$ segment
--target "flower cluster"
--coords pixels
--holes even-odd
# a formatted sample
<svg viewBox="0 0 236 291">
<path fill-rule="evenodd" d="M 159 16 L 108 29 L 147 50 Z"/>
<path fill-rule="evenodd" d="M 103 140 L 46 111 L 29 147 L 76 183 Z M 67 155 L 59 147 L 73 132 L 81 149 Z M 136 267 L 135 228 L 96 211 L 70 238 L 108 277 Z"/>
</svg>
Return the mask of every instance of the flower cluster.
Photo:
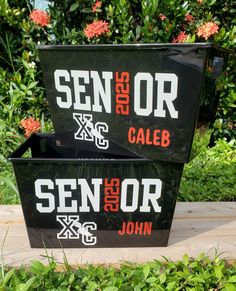
<svg viewBox="0 0 236 291">
<path fill-rule="evenodd" d="M 186 41 L 188 37 L 188 36 L 185 31 L 181 31 L 177 37 L 173 39 L 172 43 L 182 43 Z"/>
<path fill-rule="evenodd" d="M 208 22 L 204 24 L 198 28 L 197 33 L 198 37 L 202 37 L 207 40 L 209 37 L 213 35 L 218 31 L 219 27 L 216 23 L 212 22 Z"/>
<path fill-rule="evenodd" d="M 20 121 L 20 125 L 25 131 L 24 137 L 25 136 L 27 138 L 33 133 L 38 132 L 41 128 L 40 122 L 39 121 L 34 119 L 35 118 L 29 117 L 31 118 L 24 119 Z"/>
<path fill-rule="evenodd" d="M 163 21 L 167 19 L 167 18 L 164 14 L 160 13 L 162 14 L 159 14 L 159 19 L 161 19 Z"/>
<path fill-rule="evenodd" d="M 50 16 L 46 13 L 48 12 L 38 9 L 36 9 L 32 11 L 29 16 L 32 21 L 36 24 L 43 27 L 48 25 L 50 22 Z"/>
<path fill-rule="evenodd" d="M 101 35 L 109 32 L 110 31 L 109 28 L 108 22 L 100 20 L 101 21 L 95 21 L 92 23 L 87 25 L 84 31 L 85 36 L 89 39 L 91 39 L 95 37 L 97 37 Z"/>
<path fill-rule="evenodd" d="M 101 1 L 96 1 L 96 3 L 92 6 L 92 10 L 94 13 L 97 12 L 97 11 L 100 7 L 101 9 L 102 3 Z"/>
<path fill-rule="evenodd" d="M 193 20 L 193 16 L 190 14 L 186 14 L 185 17 L 185 21 L 187 22 L 191 22 Z"/>
</svg>

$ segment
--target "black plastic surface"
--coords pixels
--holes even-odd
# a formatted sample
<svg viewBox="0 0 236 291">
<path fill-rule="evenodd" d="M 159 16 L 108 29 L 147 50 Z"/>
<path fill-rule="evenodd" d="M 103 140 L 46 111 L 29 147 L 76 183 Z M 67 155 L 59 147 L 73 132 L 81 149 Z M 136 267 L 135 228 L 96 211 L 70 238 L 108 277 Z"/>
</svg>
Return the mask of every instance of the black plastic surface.
<svg viewBox="0 0 236 291">
<path fill-rule="evenodd" d="M 121 156 L 102 156 L 97 153 L 97 157 L 89 158 L 90 154 L 71 149 L 66 149 L 56 145 L 56 137 L 52 134 L 34 134 L 18 149 L 12 155 L 10 159 L 13 163 L 31 247 L 38 247 L 57 248 L 64 247 L 68 248 L 95 247 L 144 247 L 167 246 L 178 190 L 183 168 L 183 164 L 145 160 L 138 158 L 125 158 Z M 86 204 L 90 209 L 81 209 L 83 196 L 86 200 L 86 194 L 91 190 L 90 196 L 95 193 L 95 185 L 99 182 L 99 193 L 94 201 L 98 199 L 97 209 L 89 200 Z M 140 207 L 145 204 L 142 199 L 149 193 L 155 193 L 155 207 L 152 201 L 148 201 L 149 211 L 141 211 Z M 87 234 L 78 234 L 79 227 L 78 222 L 88 230 L 96 242 L 92 245 L 86 244 Z M 117 202 L 108 208 L 116 211 L 105 211 L 105 205 L 112 200 Z M 32 158 L 21 157 L 29 148 L 32 152 Z M 42 207 L 47 210 L 50 205 L 54 205 L 49 212 L 42 212 Z M 108 183 L 119 183 L 120 187 L 109 186 Z M 122 197 L 126 197 L 125 202 L 121 203 Z M 75 205 L 73 212 L 68 208 Z M 90 228 L 96 224 L 96 230 Z M 67 181 L 67 186 L 60 186 Z M 89 187 L 82 186 L 82 182 Z M 130 210 L 131 205 L 136 206 Z M 58 237 L 60 233 L 64 238 Z M 38 189 L 37 182 L 41 185 Z M 128 231 L 123 234 L 123 229 Z M 66 230 L 65 224 L 69 224 Z M 61 234 L 65 227 L 65 233 Z"/>
<path fill-rule="evenodd" d="M 222 72 L 223 60 L 220 52 L 212 48 L 211 44 L 196 43 L 194 44 L 154 44 L 132 45 L 54 46 L 43 46 L 39 47 L 40 58 L 49 105 L 55 130 L 62 147 L 76 147 L 95 152 L 107 152 L 111 154 L 118 154 L 117 145 L 123 148 L 124 152 L 129 151 L 132 156 L 138 156 L 151 159 L 175 162 L 189 162 L 191 149 L 196 123 L 200 127 L 213 119 L 218 102 L 214 95 L 215 82 Z M 177 97 L 168 101 L 164 95 L 171 92 Z M 105 97 L 101 97 L 101 91 L 105 91 Z M 177 80 L 177 89 L 175 90 L 175 80 Z M 139 80 L 146 77 L 147 81 Z M 205 92 L 202 91 L 205 83 Z M 63 104 L 58 104 L 59 99 Z M 107 74 L 105 78 L 102 74 Z M 173 81 L 168 81 L 169 77 Z"/>
</svg>

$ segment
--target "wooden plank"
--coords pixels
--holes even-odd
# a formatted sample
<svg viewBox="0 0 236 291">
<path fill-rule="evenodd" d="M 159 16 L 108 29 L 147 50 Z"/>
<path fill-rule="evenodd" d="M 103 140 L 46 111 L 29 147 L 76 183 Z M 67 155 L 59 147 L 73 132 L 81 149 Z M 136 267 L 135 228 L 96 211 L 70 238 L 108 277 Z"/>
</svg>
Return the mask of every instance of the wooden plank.
<svg viewBox="0 0 236 291">
<path fill-rule="evenodd" d="M 232 218 L 236 218 L 236 203 L 234 202 L 178 202 L 176 205 L 175 213 L 174 217 L 178 219 L 193 218 L 197 218 L 204 219 L 208 217 L 213 218 L 227 218 L 225 217 Z"/>
<path fill-rule="evenodd" d="M 231 218 L 236 217 L 236 203 L 232 202 L 178 202 L 176 205 L 174 219 L 182 219 L 195 218 L 204 219 L 208 217 L 213 218 L 213 217 L 217 218 L 227 218 L 225 217 Z M 9 223 L 12 221 L 19 221 L 19 220 L 23 222 L 23 218 L 22 211 L 20 205 L 0 205 L 0 223 Z"/>
<path fill-rule="evenodd" d="M 203 252 L 213 257 L 216 249 L 219 253 L 223 253 L 223 257 L 231 261 L 236 259 L 236 202 L 198 203 L 177 203 L 176 210 L 172 226 L 168 247 L 158 248 L 115 248 L 93 249 L 65 249 L 64 251 L 68 260 L 72 265 L 89 263 L 100 264 L 118 264 L 124 261 L 143 262 L 155 259 L 164 260 L 163 256 L 173 260 L 180 260 L 185 253 L 187 253 L 194 258 Z M 4 238 L 7 232 L 5 244 L 3 247 L 4 259 L 3 263 L 5 264 L 18 266 L 22 264 L 28 264 L 33 260 L 41 260 L 44 264 L 48 262 L 43 249 L 31 249 L 29 245 L 25 224 L 20 206 L 0 206 L 0 245 L 3 245 Z M 63 251 L 60 249 L 48 249 L 48 255 L 52 254 L 58 262 L 63 262 Z"/>
<path fill-rule="evenodd" d="M 22 210 L 20 205 L 0 205 L 0 224 L 10 223 L 17 222 L 23 223 L 24 221 Z"/>
</svg>

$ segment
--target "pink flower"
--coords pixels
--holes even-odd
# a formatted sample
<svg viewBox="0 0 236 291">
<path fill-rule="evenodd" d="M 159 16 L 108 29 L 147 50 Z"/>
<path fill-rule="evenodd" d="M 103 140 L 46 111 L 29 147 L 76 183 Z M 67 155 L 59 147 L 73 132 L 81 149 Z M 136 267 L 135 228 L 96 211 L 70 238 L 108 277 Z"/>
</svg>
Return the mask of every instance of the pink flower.
<svg viewBox="0 0 236 291">
<path fill-rule="evenodd" d="M 102 2 L 100 1 L 96 1 L 96 3 L 92 6 L 92 10 L 94 13 L 98 10 L 97 9 L 101 8 L 102 4 Z"/>
<path fill-rule="evenodd" d="M 36 9 L 31 12 L 29 16 L 32 21 L 37 24 L 43 27 L 48 25 L 50 21 L 50 17 L 47 12 L 42 10 Z"/>
<path fill-rule="evenodd" d="M 185 17 L 185 21 L 190 22 L 193 20 L 193 16 L 190 14 L 186 14 Z"/>
<path fill-rule="evenodd" d="M 200 4 L 202 4 L 203 0 L 198 0 L 196 1 Z"/>
<path fill-rule="evenodd" d="M 159 14 L 159 18 L 163 21 L 167 18 L 164 14 Z"/>
<path fill-rule="evenodd" d="M 216 23 L 212 22 L 208 22 L 202 25 L 198 28 L 197 33 L 198 37 L 202 37 L 206 39 L 206 40 L 211 36 L 215 34 L 219 29 L 219 27 Z"/>
<path fill-rule="evenodd" d="M 24 137 L 25 136 L 27 139 L 32 133 L 37 132 L 41 129 L 41 126 L 39 121 L 34 119 L 34 118 L 31 117 L 20 121 L 20 125 L 25 131 Z"/>
<path fill-rule="evenodd" d="M 181 31 L 177 37 L 173 39 L 172 43 L 182 43 L 187 40 L 188 36 L 185 31 Z"/>
<path fill-rule="evenodd" d="M 87 25 L 84 31 L 85 36 L 89 39 L 100 36 L 101 35 L 109 32 L 109 24 L 105 21 L 99 20 L 101 21 L 95 21 L 92 23 Z"/>
</svg>

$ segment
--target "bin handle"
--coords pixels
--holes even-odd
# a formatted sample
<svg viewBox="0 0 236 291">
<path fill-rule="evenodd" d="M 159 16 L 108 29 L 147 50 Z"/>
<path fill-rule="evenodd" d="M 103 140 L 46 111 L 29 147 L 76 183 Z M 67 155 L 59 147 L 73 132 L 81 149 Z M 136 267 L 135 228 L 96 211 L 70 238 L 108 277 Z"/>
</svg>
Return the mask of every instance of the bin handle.
<svg viewBox="0 0 236 291">
<path fill-rule="evenodd" d="M 22 156 L 27 150 L 28 149 L 29 149 L 31 145 L 33 140 L 37 137 L 35 133 L 31 135 L 30 138 L 29 138 L 18 148 L 9 156 L 8 155 L 8 160 L 15 159 L 13 158 L 18 158 L 22 157 Z"/>
</svg>

